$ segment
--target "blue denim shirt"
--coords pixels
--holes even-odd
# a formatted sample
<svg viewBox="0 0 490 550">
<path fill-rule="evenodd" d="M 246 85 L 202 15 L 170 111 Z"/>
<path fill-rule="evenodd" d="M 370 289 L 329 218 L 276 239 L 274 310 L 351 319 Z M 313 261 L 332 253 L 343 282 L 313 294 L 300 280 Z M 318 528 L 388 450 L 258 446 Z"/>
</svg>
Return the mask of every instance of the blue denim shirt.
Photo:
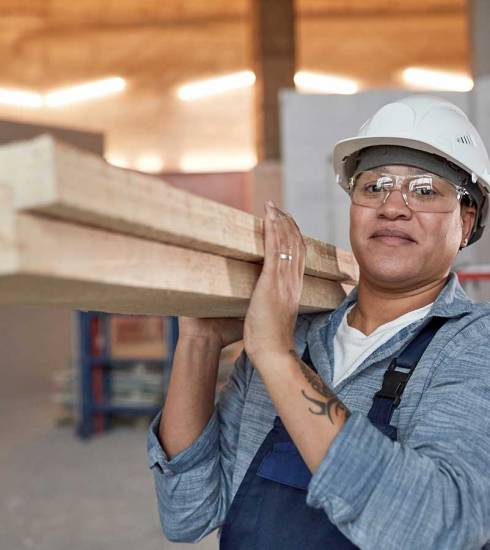
<svg viewBox="0 0 490 550">
<path fill-rule="evenodd" d="M 490 303 L 474 303 L 464 292 L 452 271 L 446 284 L 439 294 L 426 318 L 437 315 L 449 318 L 429 345 L 409 381 L 391 423 L 398 428 L 398 441 L 393 442 L 372 425 L 367 416 L 374 395 L 381 387 L 383 375 L 391 359 L 414 334 L 424 320 L 418 320 L 401 330 L 376 350 L 347 378 L 335 387 L 335 391 L 351 412 L 310 481 L 306 495 L 306 505 L 323 510 L 342 533 L 363 550 L 419 549 L 446 550 L 480 550 L 490 539 Z M 157 436 L 161 413 L 154 418 L 148 432 L 148 458 L 154 477 L 161 524 L 166 537 L 171 541 L 196 542 L 223 524 L 229 507 L 253 457 L 272 426 L 277 413 L 259 374 L 242 351 L 227 383 L 218 396 L 214 411 L 203 431 L 193 443 L 169 460 L 159 443 Z M 358 297 L 355 287 L 335 311 L 299 315 L 295 331 L 295 345 L 300 357 L 308 341 L 311 359 L 325 383 L 331 386 L 333 371 L 334 336 L 346 309 Z"/>
</svg>

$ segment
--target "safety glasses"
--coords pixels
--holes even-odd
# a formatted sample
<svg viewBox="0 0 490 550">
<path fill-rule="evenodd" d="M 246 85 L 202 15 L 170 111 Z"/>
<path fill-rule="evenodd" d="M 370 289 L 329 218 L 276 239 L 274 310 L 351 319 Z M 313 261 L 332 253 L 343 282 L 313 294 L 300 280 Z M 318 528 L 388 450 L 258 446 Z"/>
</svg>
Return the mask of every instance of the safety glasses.
<svg viewBox="0 0 490 550">
<path fill-rule="evenodd" d="M 405 203 L 411 210 L 421 212 L 452 212 L 456 207 L 462 196 L 470 196 L 463 187 L 454 185 L 441 177 L 430 173 L 402 175 L 387 174 L 374 170 L 358 172 L 349 181 L 349 192 L 353 203 L 362 206 L 377 208 L 383 205 L 393 190 L 400 190 Z"/>
</svg>

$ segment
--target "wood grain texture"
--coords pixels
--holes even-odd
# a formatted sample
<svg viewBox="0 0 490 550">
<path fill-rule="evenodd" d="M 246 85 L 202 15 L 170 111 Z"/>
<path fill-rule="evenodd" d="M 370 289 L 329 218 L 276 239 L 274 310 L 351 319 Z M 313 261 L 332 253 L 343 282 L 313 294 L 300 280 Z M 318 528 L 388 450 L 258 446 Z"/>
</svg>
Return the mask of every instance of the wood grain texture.
<svg viewBox="0 0 490 550">
<path fill-rule="evenodd" d="M 0 146 L 0 182 L 10 185 L 14 192 L 14 205 L 18 209 L 148 239 L 249 262 L 262 263 L 264 257 L 263 220 L 245 212 L 173 187 L 159 178 L 113 167 L 98 157 L 56 141 L 51 136 L 42 136 L 36 139 Z M 304 235 L 307 248 L 305 274 L 355 285 L 358 278 L 358 267 L 352 254 Z"/>
<path fill-rule="evenodd" d="M 183 315 L 205 317 L 244 317 L 254 288 L 261 271 L 261 265 L 102 230 L 26 213 L 17 213 L 8 217 L 9 207 L 1 206 L 0 211 L 1 227 L 0 250 L 0 305 L 36 305 L 131 314 Z M 324 311 L 335 308 L 345 296 L 346 287 L 340 283 L 306 275 L 300 305 L 300 313 Z"/>
</svg>

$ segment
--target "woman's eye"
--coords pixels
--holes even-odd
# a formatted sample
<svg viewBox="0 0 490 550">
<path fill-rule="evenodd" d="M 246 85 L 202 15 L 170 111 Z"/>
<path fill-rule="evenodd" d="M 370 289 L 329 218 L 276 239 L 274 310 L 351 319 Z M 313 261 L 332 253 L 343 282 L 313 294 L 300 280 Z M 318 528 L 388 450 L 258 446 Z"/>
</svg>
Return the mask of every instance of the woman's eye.
<svg viewBox="0 0 490 550">
<path fill-rule="evenodd" d="M 434 188 L 432 179 L 427 177 L 420 177 L 412 181 L 410 186 L 413 193 L 419 196 L 430 197 L 434 196 L 438 194 L 437 190 Z"/>
<path fill-rule="evenodd" d="M 432 196 L 437 194 L 437 192 L 430 186 L 414 186 L 416 187 L 412 190 L 418 195 L 423 196 Z"/>
<path fill-rule="evenodd" d="M 366 183 L 363 187 L 364 191 L 368 193 L 375 193 L 379 192 L 383 190 L 383 185 L 378 182 L 368 182 L 370 183 Z"/>
</svg>

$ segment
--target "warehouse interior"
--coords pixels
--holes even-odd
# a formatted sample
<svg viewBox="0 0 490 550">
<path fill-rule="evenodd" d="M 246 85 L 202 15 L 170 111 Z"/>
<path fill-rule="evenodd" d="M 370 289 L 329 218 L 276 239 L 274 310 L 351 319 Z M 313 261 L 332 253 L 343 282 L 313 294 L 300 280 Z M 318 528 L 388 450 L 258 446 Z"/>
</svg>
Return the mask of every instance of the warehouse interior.
<svg viewBox="0 0 490 550">
<path fill-rule="evenodd" d="M 47 134 L 131 175 L 149 175 L 176 188 L 263 219 L 266 198 L 293 215 L 304 234 L 349 251 L 347 196 L 335 186 L 330 154 L 333 143 L 355 132 L 370 113 L 384 103 L 418 91 L 448 98 L 472 116 L 486 144 L 490 147 L 490 39 L 487 31 L 490 20 L 490 3 L 485 0 L 181 0 L 138 0 L 64 2 L 57 0 L 12 0 L 0 6 L 0 147 Z M 13 297 L 0 303 L 1 372 L 0 395 L 0 550 L 174 549 L 192 546 L 167 541 L 160 527 L 151 473 L 147 465 L 146 434 L 149 422 L 164 402 L 177 335 L 177 315 L 119 314 L 37 304 Z M 459 254 L 456 267 L 469 294 L 480 300 L 490 300 L 490 243 L 488 234 L 477 244 Z M 242 348 L 239 342 L 222 350 L 217 393 L 228 377 Z M 196 545 L 203 549 L 219 548 L 215 533 Z M 0 165 L 0 180 L 8 180 L 10 174 Z"/>
</svg>

